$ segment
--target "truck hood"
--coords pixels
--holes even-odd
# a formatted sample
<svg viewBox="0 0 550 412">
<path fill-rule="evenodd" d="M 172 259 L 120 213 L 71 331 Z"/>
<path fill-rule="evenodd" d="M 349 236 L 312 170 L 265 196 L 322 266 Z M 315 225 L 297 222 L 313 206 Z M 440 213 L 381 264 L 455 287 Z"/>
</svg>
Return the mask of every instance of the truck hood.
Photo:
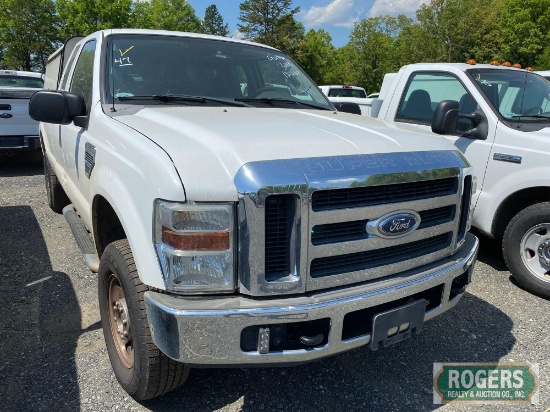
<svg viewBox="0 0 550 412">
<path fill-rule="evenodd" d="M 121 109 L 115 119 L 151 139 L 170 156 L 181 178 L 188 200 L 203 201 L 237 201 L 237 190 L 234 184 L 234 177 L 242 166 L 253 161 L 331 156 L 431 150 L 454 150 L 453 146 L 444 139 L 421 132 L 390 127 L 384 122 L 368 117 L 338 112 L 313 110 L 246 108 L 234 107 L 195 107 L 166 106 L 162 107 L 147 107 L 127 115 Z"/>
</svg>

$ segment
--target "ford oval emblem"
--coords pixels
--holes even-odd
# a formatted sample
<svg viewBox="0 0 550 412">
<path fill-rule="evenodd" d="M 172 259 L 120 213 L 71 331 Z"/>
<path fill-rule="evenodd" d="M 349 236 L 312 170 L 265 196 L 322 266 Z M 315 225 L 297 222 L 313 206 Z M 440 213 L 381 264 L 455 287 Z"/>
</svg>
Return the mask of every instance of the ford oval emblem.
<svg viewBox="0 0 550 412">
<path fill-rule="evenodd" d="M 378 231 L 382 236 L 391 237 L 403 236 L 415 230 L 420 223 L 420 217 L 415 213 L 398 213 L 388 216 L 380 221 L 377 226 Z"/>
</svg>

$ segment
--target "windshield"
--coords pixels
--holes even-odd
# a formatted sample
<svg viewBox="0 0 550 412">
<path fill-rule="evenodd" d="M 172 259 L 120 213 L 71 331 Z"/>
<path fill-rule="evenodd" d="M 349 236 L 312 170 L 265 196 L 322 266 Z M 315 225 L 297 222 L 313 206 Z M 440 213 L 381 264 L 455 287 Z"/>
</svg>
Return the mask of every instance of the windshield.
<svg viewBox="0 0 550 412">
<path fill-rule="evenodd" d="M 468 71 L 491 103 L 506 120 L 517 122 L 550 122 L 550 82 L 542 77 L 526 71 L 489 69 L 473 69 Z"/>
<path fill-rule="evenodd" d="M 22 88 L 43 88 L 43 80 L 39 77 L 26 76 L 12 75 L 0 75 L 0 87 L 4 87 L 15 88 L 15 87 Z"/>
<path fill-rule="evenodd" d="M 308 77 L 295 63 L 282 53 L 261 47 L 218 40 L 201 38 L 152 35 L 116 35 L 111 38 L 105 95 L 108 103 L 113 103 L 139 104 L 222 105 L 226 102 L 241 102 L 240 107 L 271 106 L 290 108 L 313 108 L 332 109 L 331 105 Z"/>
</svg>

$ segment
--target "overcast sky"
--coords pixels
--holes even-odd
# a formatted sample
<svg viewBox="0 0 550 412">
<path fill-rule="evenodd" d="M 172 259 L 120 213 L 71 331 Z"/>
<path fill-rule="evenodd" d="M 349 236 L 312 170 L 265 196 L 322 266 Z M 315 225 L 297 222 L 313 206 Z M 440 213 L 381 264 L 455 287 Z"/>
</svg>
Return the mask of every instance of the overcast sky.
<svg viewBox="0 0 550 412">
<path fill-rule="evenodd" d="M 346 44 L 352 29 L 354 21 L 364 18 L 388 14 L 392 15 L 405 14 L 413 18 L 416 10 L 423 2 L 427 4 L 428 0 L 293 0 L 293 7 L 299 6 L 301 11 L 296 16 L 297 20 L 301 21 L 307 30 L 312 29 L 324 29 L 331 35 L 334 46 L 340 47 Z M 236 0 L 225 0 L 221 1 L 207 0 L 188 0 L 195 10 L 198 17 L 203 18 L 206 7 L 215 3 L 221 15 L 229 26 L 232 33 L 238 36 L 237 29 L 239 14 L 239 5 L 242 1 Z"/>
</svg>

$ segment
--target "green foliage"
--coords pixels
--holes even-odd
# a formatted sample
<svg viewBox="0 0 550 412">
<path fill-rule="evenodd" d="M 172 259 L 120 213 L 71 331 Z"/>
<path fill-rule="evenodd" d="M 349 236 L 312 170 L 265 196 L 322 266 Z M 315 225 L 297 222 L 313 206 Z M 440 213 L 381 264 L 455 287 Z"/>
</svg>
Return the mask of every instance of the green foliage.
<svg viewBox="0 0 550 412">
<path fill-rule="evenodd" d="M 363 86 L 369 93 L 378 90 L 384 77 L 385 73 L 397 70 L 396 62 L 393 53 L 398 35 L 404 28 L 408 27 L 412 24 L 412 20 L 403 15 L 395 17 L 386 16 L 380 17 L 372 17 L 356 23 L 351 35 L 348 45 L 354 52 L 352 57 L 357 78 L 359 82 L 357 85 Z"/>
<path fill-rule="evenodd" d="M 296 58 L 298 63 L 309 75 L 317 84 L 325 84 L 328 80 L 329 72 L 333 62 L 334 47 L 331 42 L 332 40 L 328 32 L 321 29 L 317 31 L 313 30 L 308 31 L 304 37 L 297 57 Z"/>
<path fill-rule="evenodd" d="M 63 23 L 60 27 L 60 36 L 65 39 L 75 35 L 88 35 L 95 31 L 112 28 L 129 28 L 130 14 L 132 7 L 132 0 L 56 0 L 56 6 L 59 17 Z"/>
<path fill-rule="evenodd" d="M 528 65 L 543 64 L 548 64 L 548 46 L 550 43 L 550 0 L 504 0 L 499 23 L 502 41 L 502 57 L 507 60 L 520 63 L 524 66 Z"/>
<path fill-rule="evenodd" d="M 59 38 L 57 30 L 59 20 L 55 14 L 55 6 L 53 0 L 0 0 L 0 67 L 19 70 L 36 71 L 43 70 L 48 57 L 59 43 Z"/>
<path fill-rule="evenodd" d="M 149 2 L 138 2 L 134 4 L 133 10 L 129 18 L 130 26 L 134 28 L 195 32 L 201 32 L 201 21 L 196 15 L 194 10 L 187 0 L 152 0 Z"/>
<path fill-rule="evenodd" d="M 304 36 L 304 30 L 303 25 L 294 18 L 294 15 L 299 12 L 299 7 L 291 9 L 292 0 L 245 0 L 240 6 L 240 20 L 244 23 L 237 26 L 246 39 L 269 45 L 279 49 L 293 57 L 297 57 L 299 53 L 299 44 L 302 40 Z"/>
<path fill-rule="evenodd" d="M 215 3 L 206 8 L 204 18 L 202 22 L 202 32 L 206 34 L 216 35 L 221 36 L 227 36 L 229 33 L 229 29 L 228 24 L 224 24 L 223 18 L 220 14 Z"/>
</svg>

